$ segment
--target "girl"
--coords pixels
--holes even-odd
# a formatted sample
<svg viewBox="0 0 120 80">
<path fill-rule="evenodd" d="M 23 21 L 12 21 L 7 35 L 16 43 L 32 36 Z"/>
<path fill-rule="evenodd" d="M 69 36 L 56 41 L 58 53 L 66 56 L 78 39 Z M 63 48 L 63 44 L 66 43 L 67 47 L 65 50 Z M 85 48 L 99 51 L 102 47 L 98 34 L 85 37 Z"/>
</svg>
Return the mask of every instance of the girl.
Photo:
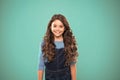
<svg viewBox="0 0 120 80">
<path fill-rule="evenodd" d="M 41 53 L 39 65 L 38 74 L 38 79 L 41 80 L 43 79 L 43 74 L 45 69 L 45 80 L 76 80 L 76 62 L 78 54 L 77 49 L 75 37 L 74 37 L 66 18 L 64 18 L 66 17 L 60 14 L 56 14 L 54 15 L 53 16 L 48 24 L 47 31 L 46 30 L 46 35 L 44 36 L 43 43 L 41 45 Z"/>
</svg>

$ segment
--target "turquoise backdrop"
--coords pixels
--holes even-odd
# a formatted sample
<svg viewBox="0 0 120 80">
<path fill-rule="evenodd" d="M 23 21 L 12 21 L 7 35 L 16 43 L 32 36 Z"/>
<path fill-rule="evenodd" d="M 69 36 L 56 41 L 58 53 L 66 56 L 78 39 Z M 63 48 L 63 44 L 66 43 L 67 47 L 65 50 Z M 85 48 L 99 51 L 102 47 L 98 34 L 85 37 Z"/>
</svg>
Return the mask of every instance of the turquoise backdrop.
<svg viewBox="0 0 120 80">
<path fill-rule="evenodd" d="M 46 31 L 46 28 L 49 21 L 53 14 L 57 14 L 59 13 L 65 15 L 69 22 L 72 30 L 76 38 L 77 42 L 79 55 L 78 59 L 77 68 L 77 80 L 120 80 L 120 0 L 0 0 L 0 80 L 37 80 L 37 73 L 39 58 L 39 45 Z"/>
</svg>

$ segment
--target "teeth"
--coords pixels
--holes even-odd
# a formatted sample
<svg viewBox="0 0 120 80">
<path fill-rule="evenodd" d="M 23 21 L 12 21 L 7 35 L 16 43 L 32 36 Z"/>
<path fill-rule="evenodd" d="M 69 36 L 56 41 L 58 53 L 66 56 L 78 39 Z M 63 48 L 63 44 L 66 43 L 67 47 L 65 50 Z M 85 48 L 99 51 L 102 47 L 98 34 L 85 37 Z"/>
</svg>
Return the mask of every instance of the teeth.
<svg viewBox="0 0 120 80">
<path fill-rule="evenodd" d="M 59 32 L 54 32 L 57 33 L 61 33 Z"/>
</svg>

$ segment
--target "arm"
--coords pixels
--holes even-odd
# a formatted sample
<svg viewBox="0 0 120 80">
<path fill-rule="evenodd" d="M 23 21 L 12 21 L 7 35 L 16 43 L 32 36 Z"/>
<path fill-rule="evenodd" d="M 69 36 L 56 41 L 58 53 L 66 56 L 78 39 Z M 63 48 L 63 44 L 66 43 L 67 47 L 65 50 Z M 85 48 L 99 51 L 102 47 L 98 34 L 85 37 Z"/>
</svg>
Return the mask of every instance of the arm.
<svg viewBox="0 0 120 80">
<path fill-rule="evenodd" d="M 43 54 L 42 53 L 41 47 L 40 45 L 39 54 L 39 60 L 38 73 L 38 80 L 43 80 L 44 68 L 45 65 L 44 64 Z"/>
<path fill-rule="evenodd" d="M 38 70 L 38 80 L 43 80 L 43 75 L 44 71 L 42 70 Z"/>
<path fill-rule="evenodd" d="M 70 65 L 71 72 L 71 76 L 72 80 L 76 80 L 76 64 L 71 64 L 73 65 Z"/>
</svg>

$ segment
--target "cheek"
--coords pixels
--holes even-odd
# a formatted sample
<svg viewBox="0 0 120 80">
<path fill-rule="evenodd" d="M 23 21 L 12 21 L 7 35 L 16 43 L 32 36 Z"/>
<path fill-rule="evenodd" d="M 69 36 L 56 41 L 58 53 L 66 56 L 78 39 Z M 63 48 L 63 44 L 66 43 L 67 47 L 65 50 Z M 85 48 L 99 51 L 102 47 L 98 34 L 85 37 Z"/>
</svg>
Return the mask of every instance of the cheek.
<svg viewBox="0 0 120 80">
<path fill-rule="evenodd" d="M 54 30 L 52 26 L 51 25 L 50 29 L 52 32 Z"/>
<path fill-rule="evenodd" d="M 65 28 L 63 28 L 62 30 L 64 33 L 65 29 Z"/>
</svg>

